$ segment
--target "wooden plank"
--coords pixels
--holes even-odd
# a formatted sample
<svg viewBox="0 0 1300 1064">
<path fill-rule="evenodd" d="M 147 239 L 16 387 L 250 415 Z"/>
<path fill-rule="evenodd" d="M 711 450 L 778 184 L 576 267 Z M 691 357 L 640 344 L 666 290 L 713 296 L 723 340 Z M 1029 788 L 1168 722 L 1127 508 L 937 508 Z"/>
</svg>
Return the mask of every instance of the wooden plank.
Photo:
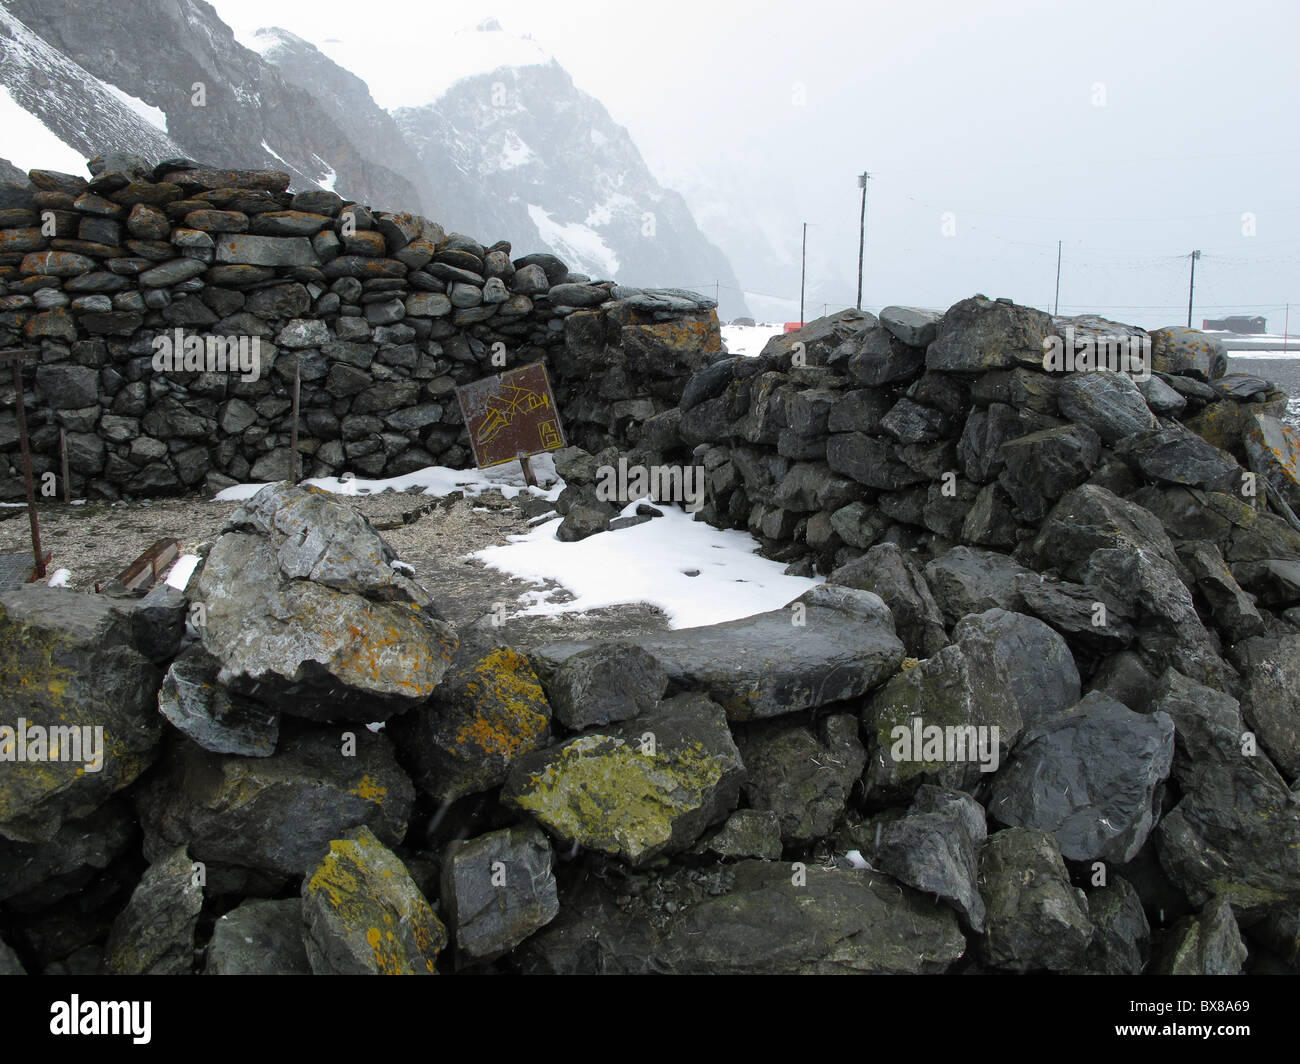
<svg viewBox="0 0 1300 1064">
<path fill-rule="evenodd" d="M 13 348 L 0 350 L 0 363 L 12 361 L 20 361 L 28 359 L 36 359 L 40 357 L 40 348 Z"/>
<path fill-rule="evenodd" d="M 162 539 L 156 542 L 136 559 L 120 574 L 104 586 L 104 590 L 117 591 L 149 590 L 177 557 L 179 552 L 179 542 L 175 539 Z M 96 590 L 102 590 L 98 584 Z"/>
</svg>

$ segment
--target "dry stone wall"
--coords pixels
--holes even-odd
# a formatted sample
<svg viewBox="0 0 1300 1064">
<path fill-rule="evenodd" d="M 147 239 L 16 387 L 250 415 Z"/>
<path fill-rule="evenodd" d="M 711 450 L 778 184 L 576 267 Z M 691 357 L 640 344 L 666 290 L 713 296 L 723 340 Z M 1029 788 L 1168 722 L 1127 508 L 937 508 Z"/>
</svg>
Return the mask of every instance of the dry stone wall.
<svg viewBox="0 0 1300 1064">
<path fill-rule="evenodd" d="M 58 471 L 59 431 L 65 432 L 74 495 L 107 498 L 217 489 L 240 480 L 271 481 L 288 476 L 292 381 L 301 377 L 300 451 L 305 475 L 395 476 L 427 466 L 472 464 L 455 395 L 456 386 L 531 361 L 546 363 L 571 442 L 593 449 L 625 443 L 630 426 L 676 405 L 687 377 L 722 351 L 713 301 L 682 291 L 629 289 L 574 273 L 550 253 L 515 257 L 508 241 L 484 244 L 414 214 L 377 212 L 327 191 L 290 192 L 287 173 L 215 169 L 177 158 L 151 165 L 136 156 L 109 155 L 90 161 L 90 179 L 35 169 L 26 185 L 0 184 L 0 348 L 40 347 L 41 358 L 25 367 L 24 387 L 37 475 Z M 0 394 L 0 498 L 21 498 L 13 387 Z"/>
</svg>

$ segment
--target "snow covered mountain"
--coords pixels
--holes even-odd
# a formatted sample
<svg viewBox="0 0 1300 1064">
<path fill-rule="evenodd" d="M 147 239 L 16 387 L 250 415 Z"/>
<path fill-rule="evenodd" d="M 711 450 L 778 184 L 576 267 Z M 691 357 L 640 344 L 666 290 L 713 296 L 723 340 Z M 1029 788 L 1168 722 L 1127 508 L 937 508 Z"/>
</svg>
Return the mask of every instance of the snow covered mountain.
<svg viewBox="0 0 1300 1064">
<path fill-rule="evenodd" d="M 210 5 L 199 0 L 116 0 L 112 5 L 86 5 L 83 0 L 0 0 L 0 29 L 5 47 L 0 63 L 0 82 L 14 101 L 75 152 L 89 156 L 108 149 L 134 151 L 153 159 L 184 154 L 212 165 L 246 168 L 266 167 L 289 171 L 295 188 L 328 187 L 377 207 L 416 209 L 423 207 L 413 183 L 366 153 L 312 96 L 287 80 L 274 65 L 238 43 Z M 13 157 L 5 148 L 6 129 L 0 133 L 0 156 Z M 21 166 L 55 164 L 14 160 Z"/>
<path fill-rule="evenodd" d="M 121 0 L 88 8 L 82 0 L 0 0 L 0 156 L 18 165 L 84 172 L 84 158 L 110 149 L 134 152 L 154 160 L 182 154 L 211 165 L 239 168 L 270 167 L 290 172 L 293 188 L 324 187 L 380 208 L 414 210 L 486 241 L 508 239 L 521 253 L 550 249 L 579 273 L 629 284 L 692 287 L 712 296 L 716 282 L 723 319 L 748 313 L 728 259 L 701 231 L 682 196 L 660 185 L 626 130 L 535 41 L 506 33 L 493 19 L 448 38 L 429 74 L 433 102 L 388 113 L 375 102 L 367 85 L 309 41 L 279 28 L 260 30 L 246 48 L 204 0 Z"/>
</svg>

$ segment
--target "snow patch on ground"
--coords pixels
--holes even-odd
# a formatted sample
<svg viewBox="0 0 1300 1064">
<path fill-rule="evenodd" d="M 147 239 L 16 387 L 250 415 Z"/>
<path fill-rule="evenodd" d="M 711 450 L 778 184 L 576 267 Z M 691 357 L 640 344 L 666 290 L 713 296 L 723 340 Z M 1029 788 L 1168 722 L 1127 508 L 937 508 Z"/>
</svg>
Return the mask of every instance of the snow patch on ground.
<svg viewBox="0 0 1300 1064">
<path fill-rule="evenodd" d="M 555 616 L 641 602 L 663 609 L 672 628 L 696 627 L 738 619 L 782 607 L 823 580 L 786 576 L 783 565 L 755 555 L 759 543 L 745 531 L 715 529 L 673 506 L 661 505 L 664 516 L 629 528 L 597 534 L 572 544 L 555 539 L 561 517 L 543 517 L 532 531 L 470 555 L 496 571 L 541 585 L 557 584 L 574 596 L 570 602 L 556 602 L 554 589 L 525 592 L 515 616 Z M 511 499 L 523 490 L 555 502 L 564 487 L 550 454 L 534 455 L 531 462 L 541 488 L 529 489 L 516 462 L 485 470 L 431 467 L 388 480 L 367 480 L 350 476 L 317 478 L 303 482 L 337 494 L 356 495 L 421 488 L 420 496 L 443 496 L 458 490 L 473 498 L 492 489 Z M 267 484 L 241 484 L 220 491 L 213 501 L 239 501 L 251 498 Z M 634 514 L 640 499 L 626 505 L 623 515 Z"/>
<path fill-rule="evenodd" d="M 0 154 L 21 170 L 48 169 L 80 175 L 84 173 L 86 160 L 80 152 L 65 143 L 52 131 L 14 99 L 4 85 L 0 85 Z"/>
<path fill-rule="evenodd" d="M 48 580 L 48 586 L 52 588 L 58 588 L 67 587 L 70 579 L 72 575 L 71 571 L 65 568 L 58 568 L 50 576 Z"/>
<path fill-rule="evenodd" d="M 154 128 L 165 134 L 169 133 L 167 125 L 167 116 L 160 108 L 149 105 L 142 100 L 127 93 L 115 85 L 96 78 L 100 85 L 128 109 Z"/>
<path fill-rule="evenodd" d="M 782 335 L 784 330 L 784 323 L 767 323 L 753 326 L 725 325 L 721 327 L 722 339 L 727 351 L 732 354 L 753 357 L 759 355 L 766 344 L 773 336 Z"/>
<path fill-rule="evenodd" d="M 552 591 L 528 592 L 520 598 L 526 605 L 512 616 L 556 616 L 630 603 L 646 603 L 662 609 L 674 629 L 716 624 L 782 607 L 821 581 L 784 575 L 783 565 L 755 555 L 758 544 L 747 532 L 716 529 L 671 506 L 661 506 L 664 516 L 632 527 L 597 534 L 575 543 L 564 543 L 554 538 L 561 519 L 551 519 L 526 535 L 510 537 L 510 544 L 487 548 L 470 555 L 494 569 L 523 580 L 559 583 L 575 597 L 569 602 L 554 602 Z M 640 499 L 625 506 L 623 515 L 633 515 Z"/>
<path fill-rule="evenodd" d="M 619 262 L 616 253 L 606 245 L 600 235 L 588 226 L 581 223 L 560 223 L 553 220 L 550 213 L 538 205 L 528 204 L 527 208 L 530 218 L 536 226 L 543 242 L 552 248 L 557 255 L 570 263 L 576 271 L 588 273 L 598 278 L 613 279 L 619 267 Z"/>
<path fill-rule="evenodd" d="M 336 191 L 337 177 L 337 172 L 327 163 L 318 156 L 313 153 L 313 157 L 322 168 L 325 176 L 320 179 L 318 183 L 323 190 L 334 192 Z"/>
</svg>

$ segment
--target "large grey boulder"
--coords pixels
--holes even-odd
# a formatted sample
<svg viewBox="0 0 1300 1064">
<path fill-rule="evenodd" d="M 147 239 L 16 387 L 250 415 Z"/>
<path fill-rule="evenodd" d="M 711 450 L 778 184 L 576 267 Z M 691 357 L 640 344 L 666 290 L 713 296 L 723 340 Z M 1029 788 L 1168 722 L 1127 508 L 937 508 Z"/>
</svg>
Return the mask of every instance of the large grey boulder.
<svg viewBox="0 0 1300 1064">
<path fill-rule="evenodd" d="M 1113 875 L 1106 884 L 1088 894 L 1088 913 L 1095 927 L 1094 937 L 1088 948 L 1083 967 L 1090 974 L 1136 975 L 1142 972 L 1147 962 L 1151 938 L 1151 930 L 1139 895 L 1131 883 L 1120 875 Z"/>
<path fill-rule="evenodd" d="M 1008 766 L 995 779 L 989 799 L 989 814 L 1003 824 L 1052 831 L 1062 855 L 1069 860 L 1127 863 L 1139 852 L 1156 821 L 1155 794 L 1158 784 L 1168 776 L 1174 755 L 1174 723 L 1166 713 L 1139 714 L 1095 691 L 1062 714 L 1024 732 Z"/>
<path fill-rule="evenodd" d="M 1013 611 L 1020 607 L 1021 599 L 1016 580 L 1030 571 L 1004 554 L 959 545 L 925 565 L 925 575 L 930 588 L 946 619 L 953 624 L 968 615 L 996 608 Z"/>
<path fill-rule="evenodd" d="M 671 691 L 701 691 L 724 707 L 732 722 L 763 719 L 861 696 L 894 674 L 905 655 L 887 606 L 874 594 L 845 587 L 818 585 L 784 608 L 721 624 L 638 637 L 630 640 L 656 658 L 668 673 Z M 568 642 L 542 647 L 533 656 L 544 675 L 568 658 L 595 644 Z"/>
<path fill-rule="evenodd" d="M 1112 372 L 1078 373 L 1062 381 L 1057 391 L 1057 400 L 1061 413 L 1072 421 L 1095 430 L 1104 443 L 1110 445 L 1127 436 L 1157 430 L 1158 423 L 1137 384 L 1128 375 Z"/>
<path fill-rule="evenodd" d="M 1293 780 L 1300 776 L 1300 634 L 1287 636 L 1250 638 L 1236 645 L 1232 651 L 1242 673 L 1241 713 L 1246 723 L 1257 733 L 1259 743 L 1286 777 Z"/>
<path fill-rule="evenodd" d="M 285 713 L 321 720 L 380 721 L 426 700 L 444 676 L 456 646 L 456 634 L 436 616 L 426 591 L 392 566 L 397 557 L 362 517 L 320 490 L 281 484 L 269 486 L 233 514 L 225 532 L 212 547 L 197 581 L 198 593 L 205 605 L 204 645 L 221 663 L 218 681 L 233 691 L 271 704 Z"/>
<path fill-rule="evenodd" d="M 1247 949 L 1231 906 L 1226 898 L 1216 898 L 1205 906 L 1198 915 L 1181 919 L 1172 930 L 1159 959 L 1153 967 L 1154 974 L 1215 976 L 1222 975 L 1240 975 L 1247 956 Z"/>
<path fill-rule="evenodd" d="M 443 856 L 441 897 L 455 945 L 458 965 L 488 962 L 504 954 L 555 917 L 559 909 L 555 879 L 551 872 L 552 852 L 547 838 L 535 825 L 521 825 L 450 843 Z"/>
<path fill-rule="evenodd" d="M 1176 375 L 1185 375 L 1204 381 L 1220 378 L 1226 373 L 1228 362 L 1226 351 L 1221 342 L 1198 330 L 1185 327 L 1170 326 L 1150 332 L 1152 367 L 1153 371 Z"/>
<path fill-rule="evenodd" d="M 926 658 L 937 652 L 947 643 L 943 615 L 932 594 L 919 564 L 896 544 L 886 543 L 871 547 L 864 555 L 837 568 L 828 577 L 829 584 L 846 586 L 872 592 L 882 599 L 892 614 L 897 632 L 909 657 Z"/>
<path fill-rule="evenodd" d="M 938 327 L 936 337 L 927 349 L 925 363 L 927 369 L 971 373 L 1020 365 L 1043 366 L 1044 342 L 1053 330 L 1051 317 L 1041 311 L 978 295 L 962 301 L 949 308 Z"/>
<path fill-rule="evenodd" d="M 191 743 L 181 744 L 161 771 L 136 793 L 136 807 L 145 832 L 145 857 L 156 857 L 174 846 L 186 844 L 195 860 L 288 876 L 301 875 L 326 852 L 330 840 L 359 825 L 369 825 L 381 839 L 397 845 L 405 835 L 415 790 L 395 760 L 388 739 L 360 727 L 354 732 L 294 731 L 283 735 L 274 755 L 257 758 L 211 754 Z"/>
<path fill-rule="evenodd" d="M 273 753 L 279 733 L 280 715 L 275 710 L 247 698 L 232 694 L 216 682 L 221 664 L 197 642 L 186 649 L 169 667 L 158 695 L 158 711 L 176 728 L 206 750 L 216 753 L 259 757 Z"/>
<path fill-rule="evenodd" d="M 198 870 L 183 845 L 157 858 L 145 871 L 125 908 L 115 920 L 105 948 L 104 969 L 110 975 L 189 975 L 193 970 L 195 959 L 195 934 L 204 893 Z"/>
</svg>

